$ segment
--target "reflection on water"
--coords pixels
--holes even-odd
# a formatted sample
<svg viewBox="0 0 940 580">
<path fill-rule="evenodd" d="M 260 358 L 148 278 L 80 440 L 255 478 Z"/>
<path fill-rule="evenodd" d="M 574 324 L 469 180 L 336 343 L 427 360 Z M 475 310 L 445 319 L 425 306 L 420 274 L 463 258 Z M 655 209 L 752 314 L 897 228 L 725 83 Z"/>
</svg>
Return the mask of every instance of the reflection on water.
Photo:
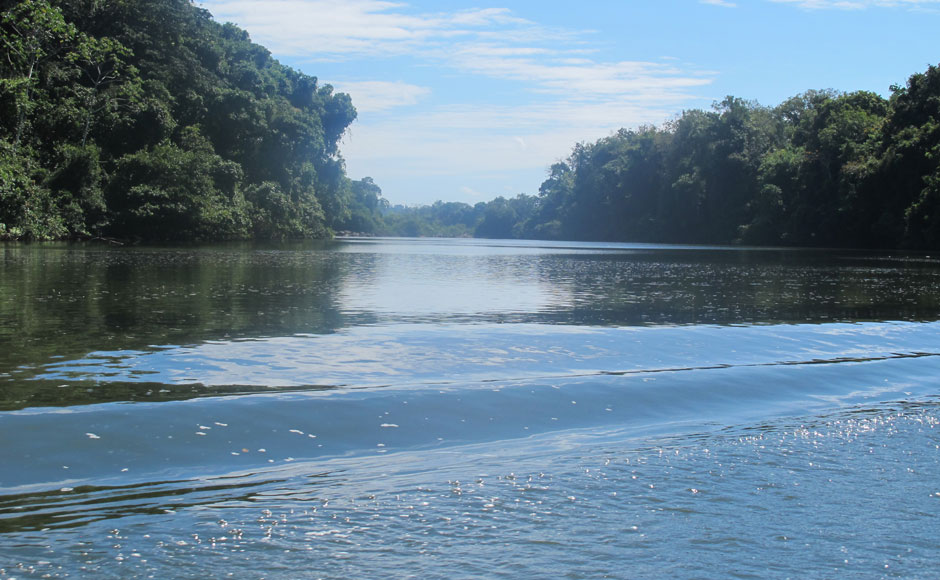
<svg viewBox="0 0 940 580">
<path fill-rule="evenodd" d="M 341 275 L 330 253 L 318 252 L 315 245 L 301 252 L 237 246 L 181 249 L 113 248 L 81 245 L 39 244 L 2 246 L 3 260 L 0 264 L 0 340 L 5 346 L 0 353 L 0 373 L 20 365 L 97 350 L 141 349 L 153 344 L 187 344 L 207 339 L 281 334 L 302 331 L 328 332 L 340 325 L 335 299 Z"/>
<path fill-rule="evenodd" d="M 97 351 L 141 349 L 153 345 L 183 345 L 209 340 L 330 333 L 345 327 L 406 322 L 437 323 L 537 323 L 597 326 L 692 324 L 793 323 L 862 320 L 935 320 L 940 314 L 940 264 L 924 256 L 893 254 L 876 255 L 839 251 L 712 249 L 622 245 L 550 244 L 439 240 L 402 241 L 373 239 L 307 243 L 272 247 L 250 245 L 168 248 L 116 248 L 66 244 L 0 245 L 0 375 L 18 366 Z"/>
<path fill-rule="evenodd" d="M 0 245 L 0 408 L 113 400 L 156 400 L 213 393 L 213 385 L 239 385 L 235 392 L 252 392 L 252 387 L 325 386 L 435 380 L 455 373 L 455 365 L 489 370 L 503 358 L 480 346 L 499 339 L 487 327 L 599 329 L 670 325 L 719 325 L 936 320 L 940 314 L 940 264 L 930 257 L 914 254 L 532 242 L 356 239 L 266 246 L 241 244 L 162 248 L 121 248 L 76 244 Z M 95 384 L 64 390 L 54 381 L 24 383 L 57 363 L 73 371 L 69 381 L 94 380 Z M 228 351 L 234 378 L 206 380 L 205 362 L 220 359 L 210 351 Z M 543 374 L 555 367 L 549 344 L 530 366 Z M 692 350 L 691 359 L 715 359 L 720 350 L 701 343 Z M 634 350 L 644 357 L 677 352 L 672 343 Z M 162 357 L 173 376 L 151 364 L 129 369 L 126 361 L 158 360 Z M 98 371 L 83 376 L 78 362 L 88 354 Z M 532 336 L 507 337 L 522 347 L 531 347 Z M 136 388 L 132 382 L 157 382 L 148 389 Z M 584 351 L 575 353 L 580 362 L 591 360 Z M 252 369 L 264 371 L 262 378 L 252 378 Z M 207 388 L 178 387 L 195 383 Z"/>
<path fill-rule="evenodd" d="M 400 241 L 355 240 L 342 247 L 342 253 L 355 255 L 344 281 L 341 307 L 346 315 L 373 315 L 378 322 L 425 321 L 527 322 L 587 325 L 715 324 L 825 322 L 835 320 L 932 320 L 940 314 L 940 262 L 924 256 L 798 250 L 674 247 L 606 244 L 503 245 L 482 242 L 425 241 L 417 245 Z"/>
<path fill-rule="evenodd" d="M 445 321 L 450 318 L 487 319 L 500 316 L 520 318 L 532 313 L 539 313 L 559 306 L 560 298 L 541 278 L 538 260 L 521 257 L 510 258 L 497 256 L 372 254 L 350 260 L 351 274 L 343 278 L 340 302 L 344 314 L 354 316 L 375 317 L 380 320 L 399 319 L 431 321 Z"/>
</svg>

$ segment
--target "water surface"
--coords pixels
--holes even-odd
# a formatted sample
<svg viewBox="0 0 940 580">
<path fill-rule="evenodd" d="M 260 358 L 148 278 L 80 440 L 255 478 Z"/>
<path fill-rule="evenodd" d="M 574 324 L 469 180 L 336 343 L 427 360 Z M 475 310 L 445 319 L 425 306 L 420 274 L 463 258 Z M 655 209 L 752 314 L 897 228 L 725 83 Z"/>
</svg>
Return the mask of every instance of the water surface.
<svg viewBox="0 0 940 580">
<path fill-rule="evenodd" d="M 351 239 L 297 244 L 139 247 L 52 244 L 0 245 L 0 578 L 33 577 L 506 577 L 932 577 L 940 552 L 933 524 L 940 511 L 938 380 L 940 368 L 940 263 L 930 255 L 841 251 L 453 240 Z"/>
</svg>

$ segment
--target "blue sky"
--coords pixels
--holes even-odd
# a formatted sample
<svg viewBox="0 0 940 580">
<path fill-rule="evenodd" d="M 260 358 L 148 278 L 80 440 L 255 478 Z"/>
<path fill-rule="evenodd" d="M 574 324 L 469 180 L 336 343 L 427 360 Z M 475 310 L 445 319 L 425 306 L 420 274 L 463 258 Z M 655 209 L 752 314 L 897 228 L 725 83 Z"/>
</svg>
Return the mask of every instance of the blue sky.
<svg viewBox="0 0 940 580">
<path fill-rule="evenodd" d="M 869 90 L 888 96 L 890 84 L 904 84 L 910 75 L 940 61 L 940 0 L 666 0 L 622 1 L 446 0 L 204 0 L 198 3 L 221 21 L 232 21 L 247 30 L 255 41 L 269 48 L 277 59 L 350 94 L 360 114 L 341 144 L 349 176 L 356 179 L 370 175 L 393 204 L 427 204 L 438 200 L 474 203 L 501 195 L 536 194 L 552 163 L 567 156 L 576 142 L 596 140 L 619 129 L 667 122 L 686 109 L 707 107 L 729 94 L 773 106 L 808 89 Z"/>
</svg>

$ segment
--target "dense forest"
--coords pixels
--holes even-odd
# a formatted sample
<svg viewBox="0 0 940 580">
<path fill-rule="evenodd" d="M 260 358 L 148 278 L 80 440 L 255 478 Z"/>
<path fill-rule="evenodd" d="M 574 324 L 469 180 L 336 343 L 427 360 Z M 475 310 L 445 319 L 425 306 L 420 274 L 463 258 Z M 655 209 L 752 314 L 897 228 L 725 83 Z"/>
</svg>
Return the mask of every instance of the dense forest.
<svg viewBox="0 0 940 580">
<path fill-rule="evenodd" d="M 40 239 L 101 236 L 182 240 L 319 237 L 349 226 L 357 208 L 354 192 L 364 188 L 346 177 L 337 143 L 357 114 L 348 96 L 274 60 L 266 49 L 251 42 L 247 33 L 232 24 L 220 24 L 188 0 L 1 0 L 0 17 L 0 239 Z"/>
<path fill-rule="evenodd" d="M 688 110 L 664 125 L 621 130 L 596 142 L 576 144 L 568 157 L 552 165 L 537 194 L 479 203 L 440 202 L 424 207 L 390 207 L 372 178 L 348 179 L 337 143 L 357 115 L 349 97 L 279 62 L 235 25 L 218 23 L 188 0 L 0 0 L 0 240 L 99 237 L 175 240 L 324 237 L 336 232 L 394 235 L 821 246 L 940 248 L 940 68 L 932 66 L 892 89 L 889 99 L 870 92 L 807 91 L 771 108 L 730 96 L 707 110 Z"/>
<path fill-rule="evenodd" d="M 523 194 L 474 205 L 441 202 L 421 208 L 401 208 L 386 215 L 385 233 L 405 235 L 471 235 L 483 237 L 686 243 L 741 243 L 761 245 L 940 248 L 940 68 L 931 66 L 925 72 L 912 75 L 905 86 L 894 86 L 888 99 L 870 92 L 808 91 L 771 108 L 730 96 L 708 111 L 689 110 L 663 126 L 620 131 L 596 142 L 577 144 L 567 159 L 552 165 L 536 196 Z"/>
</svg>

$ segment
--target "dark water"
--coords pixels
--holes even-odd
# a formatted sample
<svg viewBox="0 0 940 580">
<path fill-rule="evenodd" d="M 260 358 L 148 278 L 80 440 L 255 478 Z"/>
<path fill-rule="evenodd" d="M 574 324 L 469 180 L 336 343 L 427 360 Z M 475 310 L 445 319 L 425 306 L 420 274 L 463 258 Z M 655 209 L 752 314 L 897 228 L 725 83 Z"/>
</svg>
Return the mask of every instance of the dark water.
<svg viewBox="0 0 940 580">
<path fill-rule="evenodd" d="M 0 245 L 0 578 L 48 577 L 429 578 L 520 577 L 600 578 L 935 577 L 940 557 L 940 407 L 940 260 L 917 254 L 447 240 L 341 240 L 305 244 L 145 248 L 62 245 Z"/>
</svg>

